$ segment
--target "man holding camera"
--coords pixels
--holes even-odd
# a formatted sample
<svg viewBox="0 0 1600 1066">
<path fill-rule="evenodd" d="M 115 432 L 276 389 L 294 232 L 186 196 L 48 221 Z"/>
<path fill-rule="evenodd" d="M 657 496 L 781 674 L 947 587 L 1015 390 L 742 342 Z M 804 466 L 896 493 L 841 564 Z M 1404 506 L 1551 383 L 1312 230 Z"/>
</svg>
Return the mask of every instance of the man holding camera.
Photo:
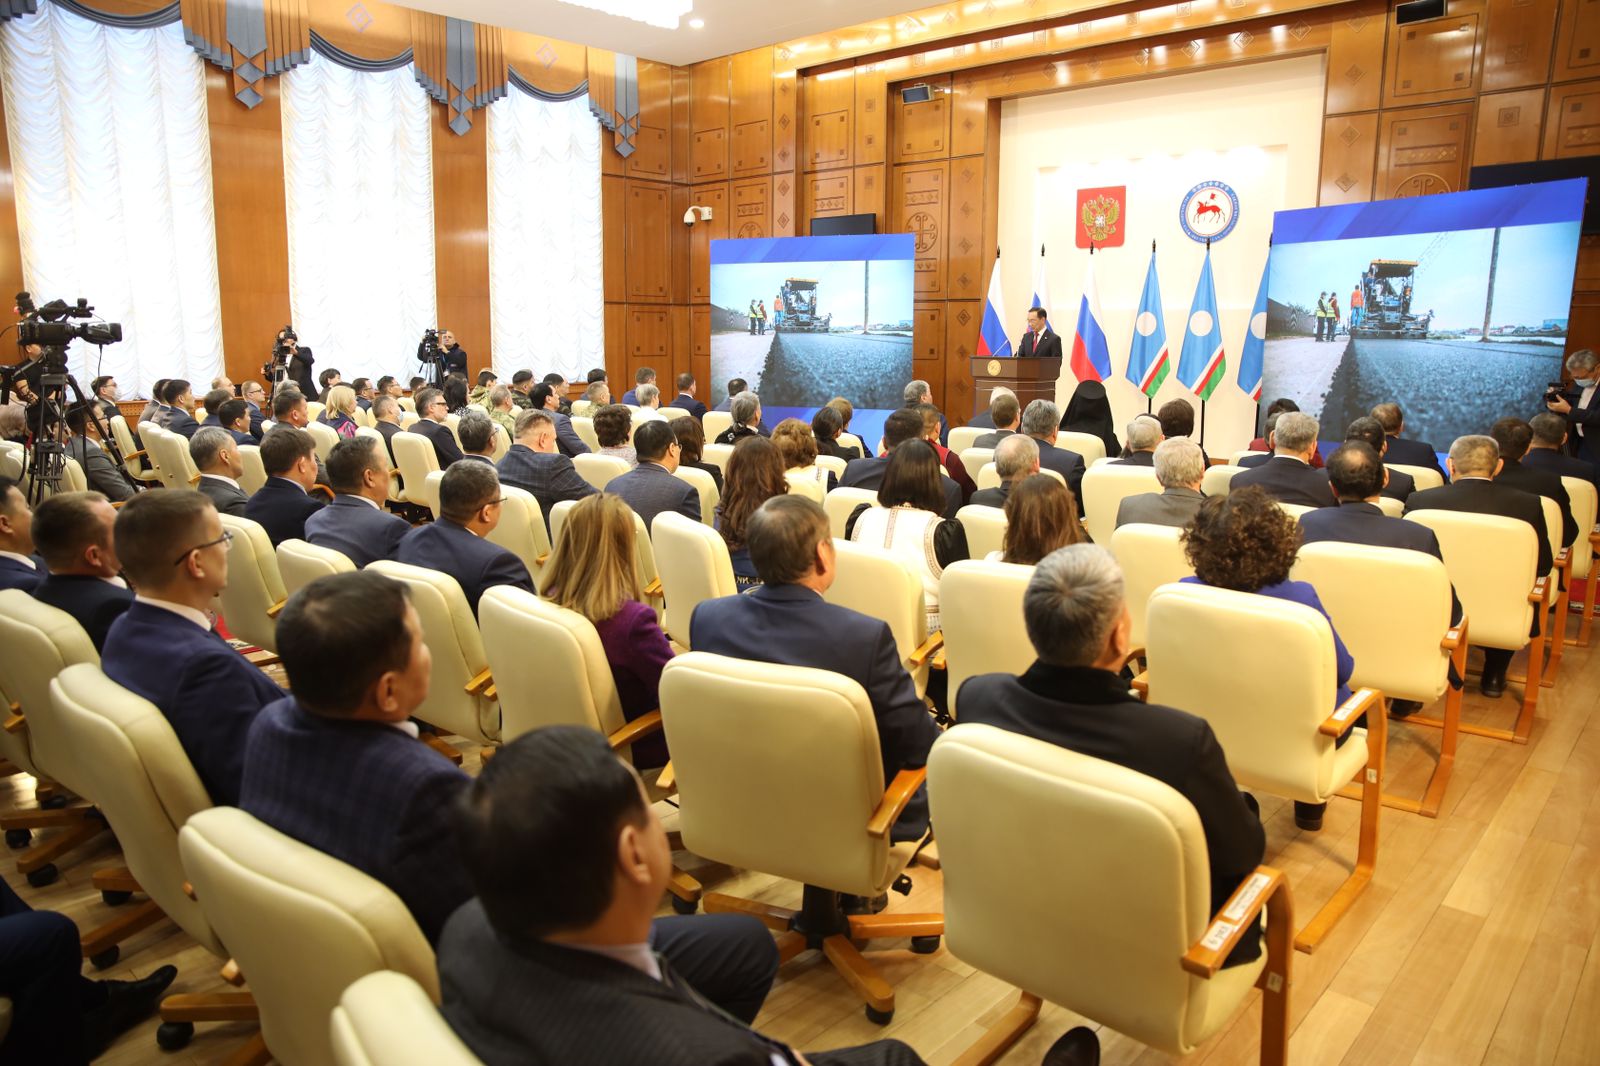
<svg viewBox="0 0 1600 1066">
<path fill-rule="evenodd" d="M 289 382 L 294 383 L 302 395 L 313 396 L 317 394 L 316 384 L 311 370 L 314 360 L 312 350 L 308 347 L 299 346 L 297 335 L 291 326 L 286 326 L 276 337 L 272 362 L 262 369 L 270 385 L 276 383 L 276 370 L 282 366 Z"/>
<path fill-rule="evenodd" d="M 1545 402 L 1550 411 L 1565 417 L 1572 429 L 1569 446 L 1578 458 L 1591 463 L 1600 463 L 1600 404 L 1595 403 L 1597 386 L 1600 382 L 1600 356 L 1588 349 L 1580 349 L 1567 358 L 1566 367 L 1573 379 L 1571 390 L 1563 391 L 1553 386 L 1546 395 Z"/>
</svg>

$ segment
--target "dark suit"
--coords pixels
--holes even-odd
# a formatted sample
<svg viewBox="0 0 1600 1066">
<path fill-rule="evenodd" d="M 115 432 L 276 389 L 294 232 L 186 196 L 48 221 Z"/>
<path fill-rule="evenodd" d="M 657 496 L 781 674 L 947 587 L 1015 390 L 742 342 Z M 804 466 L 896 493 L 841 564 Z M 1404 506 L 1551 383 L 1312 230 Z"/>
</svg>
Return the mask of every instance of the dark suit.
<svg viewBox="0 0 1600 1066">
<path fill-rule="evenodd" d="M 1327 473 L 1313 468 L 1303 461 L 1290 456 L 1276 455 L 1269 461 L 1234 475 L 1230 483 L 1230 492 L 1253 485 L 1261 487 L 1270 496 L 1282 503 L 1319 507 L 1333 506 L 1336 502 L 1331 490 Z"/>
<path fill-rule="evenodd" d="M 249 433 L 257 444 L 264 434 L 263 424 L 265 419 L 259 407 L 246 400 L 250 427 Z"/>
<path fill-rule="evenodd" d="M 392 422 L 378 421 L 373 425 L 383 438 L 387 449 L 392 469 L 397 467 L 392 440 L 394 434 L 403 431 L 401 426 Z"/>
<path fill-rule="evenodd" d="M 1116 673 L 1085 667 L 1058 667 L 1036 661 L 1023 675 L 991 674 L 969 678 L 958 693 L 962 723 L 986 724 L 1056 744 L 1070 750 L 1129 768 L 1173 787 L 1191 803 L 1199 817 L 1207 845 L 1211 889 L 1210 914 L 1217 914 L 1235 889 L 1262 860 L 1266 839 L 1259 817 L 1233 782 L 1222 750 L 1206 720 L 1178 710 L 1141 702 Z M 1253 922 L 1228 958 L 1227 966 L 1252 960 L 1260 956 L 1259 925 Z"/>
<path fill-rule="evenodd" d="M 1017 434 L 1017 430 L 1008 429 L 1006 430 L 997 430 L 981 435 L 974 440 L 972 447 L 993 449 L 998 447 L 999 443 L 1005 438 Z"/>
<path fill-rule="evenodd" d="M 1382 496 L 1399 500 L 1403 502 L 1415 491 L 1416 487 L 1414 476 L 1404 471 L 1389 469 L 1387 483 L 1381 491 Z"/>
<path fill-rule="evenodd" d="M 706 405 L 694 397 L 684 393 L 679 393 L 668 406 L 688 410 L 695 419 L 702 419 L 707 410 Z"/>
<path fill-rule="evenodd" d="M 1588 406 L 1581 406 L 1583 390 L 1575 388 L 1562 393 L 1573 409 L 1566 415 L 1569 426 L 1568 448 L 1579 459 L 1600 465 L 1600 401 L 1600 388 L 1591 395 Z"/>
<path fill-rule="evenodd" d="M 433 444 L 440 469 L 446 469 L 451 464 L 460 460 L 464 456 L 448 425 L 425 418 L 411 424 L 407 431 L 425 436 Z"/>
<path fill-rule="evenodd" d="M 1593 463 L 1570 456 L 1555 448 L 1530 448 L 1521 461 L 1523 466 L 1547 471 L 1561 477 L 1573 477 L 1588 481 L 1600 488 L 1600 469 Z"/>
<path fill-rule="evenodd" d="M 845 472 L 839 483 L 839 487 L 852 487 L 876 490 L 881 487 L 888 463 L 889 452 L 881 456 L 851 460 L 847 464 Z M 942 517 L 952 520 L 963 503 L 961 487 L 947 475 L 941 474 L 941 482 L 947 504 Z"/>
<path fill-rule="evenodd" d="M 249 434 L 234 430 L 227 430 L 237 444 L 256 444 L 256 439 Z M 212 412 L 199 424 L 199 428 L 224 428 L 216 415 Z"/>
<path fill-rule="evenodd" d="M 201 426 L 187 411 L 174 407 L 165 428 L 174 433 L 182 435 L 187 439 L 191 439 Z"/>
<path fill-rule="evenodd" d="M 1047 326 L 1037 334 L 1030 330 L 1026 332 L 1017 347 L 1017 357 L 1062 358 L 1063 347 L 1060 337 Z"/>
<path fill-rule="evenodd" d="M 996 429 L 991 412 L 987 408 L 977 413 L 968 421 L 967 425 L 972 428 L 978 428 L 992 430 Z"/>
<path fill-rule="evenodd" d="M 0 589 L 18 589 L 31 593 L 41 584 L 47 575 L 47 571 L 42 561 L 36 556 L 32 557 L 35 565 L 31 568 L 17 560 L 4 556 L 0 556 Z"/>
<path fill-rule="evenodd" d="M 84 471 L 88 489 L 102 493 L 111 501 L 125 501 L 133 495 L 134 490 L 123 471 L 97 442 L 82 436 L 71 436 L 65 445 L 66 454 L 77 461 Z"/>
<path fill-rule="evenodd" d="M 701 520 L 699 492 L 686 481 L 675 476 L 663 466 L 655 462 L 642 461 L 634 469 L 612 479 L 605 490 L 620 497 L 639 515 L 648 532 L 656 515 L 666 511 L 676 512 L 696 522 Z"/>
<path fill-rule="evenodd" d="M 1273 456 L 1271 452 L 1260 452 L 1240 457 L 1236 465 L 1246 469 L 1250 469 L 1262 466 L 1270 460 Z"/>
<path fill-rule="evenodd" d="M 1119 505 L 1115 527 L 1133 523 L 1161 525 L 1181 528 L 1188 526 L 1198 512 L 1206 497 L 1201 492 L 1184 487 L 1169 487 L 1158 493 L 1145 493 L 1123 498 Z"/>
<path fill-rule="evenodd" d="M 1431 444 L 1422 441 L 1386 436 L 1387 449 L 1384 455 L 1384 462 L 1434 469 L 1444 478 L 1445 474 L 1439 463 L 1438 457 Z"/>
<path fill-rule="evenodd" d="M 626 391 L 618 402 L 619 404 L 638 406 L 639 402 L 637 396 L 637 386 Z"/>
<path fill-rule="evenodd" d="M 590 454 L 591 450 L 574 429 L 568 416 L 555 411 L 546 411 L 552 419 L 555 426 L 557 448 L 560 453 L 570 458 L 582 454 Z"/>
<path fill-rule="evenodd" d="M 288 539 L 304 539 L 306 519 L 324 506 L 323 502 L 310 496 L 300 484 L 275 475 L 269 478 L 248 500 L 244 513 L 245 517 L 262 525 L 274 547 Z"/>
<path fill-rule="evenodd" d="M 997 487 L 977 490 L 968 501 L 969 505 L 976 505 L 1003 508 L 1009 497 L 1009 492 L 1014 482 L 1006 479 Z"/>
<path fill-rule="evenodd" d="M 114 584 L 99 576 L 51 574 L 33 590 L 34 599 L 69 613 L 80 623 L 98 651 L 103 650 L 111 624 L 133 603 L 134 594 L 127 586 Z"/>
<path fill-rule="evenodd" d="M 218 635 L 162 607 L 136 601 L 112 625 L 102 653 L 102 666 L 108 677 L 155 704 L 169 721 L 212 800 L 219 805 L 238 805 L 246 735 L 260 708 L 283 697 L 283 691 Z"/>
<path fill-rule="evenodd" d="M 827 440 L 817 439 L 818 454 L 844 459 L 846 462 L 863 457 L 860 451 L 854 447 L 841 445 L 837 440 Z"/>
<path fill-rule="evenodd" d="M 1078 453 L 1035 438 L 1039 450 L 1041 470 L 1053 470 L 1063 477 L 1077 500 L 1079 515 L 1083 514 L 1083 502 L 1081 484 L 1085 471 L 1084 461 Z"/>
<path fill-rule="evenodd" d="M 461 588 L 474 615 L 484 590 L 497 585 L 511 585 L 534 593 L 532 580 L 523 562 L 512 553 L 484 539 L 457 523 L 443 518 L 414 528 L 401 540 L 395 561 L 436 570 L 454 578 Z"/>
<path fill-rule="evenodd" d="M 217 476 L 210 476 L 202 474 L 196 486 L 197 490 L 210 498 L 218 512 L 243 517 L 248 517 L 246 513 L 250 497 L 235 483 L 222 480 Z"/>
<path fill-rule="evenodd" d="M 342 552 L 359 569 L 378 559 L 391 560 L 395 558 L 401 541 L 412 529 L 408 522 L 360 497 L 342 494 L 336 496 L 330 504 L 311 515 L 304 523 L 305 539 L 313 545 Z"/>
<path fill-rule="evenodd" d="M 513 444 L 497 466 L 501 483 L 526 490 L 536 498 L 548 530 L 550 512 L 555 503 L 567 500 L 577 500 L 596 493 L 596 489 L 577 474 L 572 460 L 565 455 L 537 452 L 521 444 Z"/>
<path fill-rule="evenodd" d="M 663 940 L 677 933 L 666 920 L 658 920 L 652 938 L 661 979 L 614 958 L 534 938 L 506 939 L 491 926 L 480 902 L 472 899 L 447 923 L 438 953 L 443 1015 L 453 1030 L 486 1066 L 636 1066 L 763 1066 L 795 1061 L 786 1046 L 753 1033 L 748 1026 L 716 1009 L 703 972 L 690 971 Z M 915 1066 L 923 1060 L 897 1041 L 880 1041 L 843 1052 L 805 1052 L 807 1060 L 822 1066 Z"/>
<path fill-rule="evenodd" d="M 1495 479 L 1497 483 L 1555 500 L 1561 513 L 1562 529 L 1562 547 L 1572 545 L 1578 533 L 1577 525 L 1572 513 L 1570 496 L 1559 475 L 1549 471 L 1527 466 L 1519 461 L 1504 461 L 1502 469 Z"/>
<path fill-rule="evenodd" d="M 820 595 L 800 585 L 764 585 L 744 595 L 702 601 L 691 616 L 691 646 L 698 650 L 750 660 L 829 670 L 854 679 L 865 688 L 877 722 L 886 787 L 899 770 L 924 766 L 929 748 L 940 733 L 905 669 L 887 622 L 824 601 Z M 925 788 L 917 793 L 893 828 L 893 841 L 918 839 L 929 825 Z"/>
<path fill-rule="evenodd" d="M 1154 464 L 1154 455 L 1153 451 L 1139 451 L 1131 452 L 1125 457 L 1113 459 L 1110 465 L 1133 466 L 1153 468 Z"/>
</svg>

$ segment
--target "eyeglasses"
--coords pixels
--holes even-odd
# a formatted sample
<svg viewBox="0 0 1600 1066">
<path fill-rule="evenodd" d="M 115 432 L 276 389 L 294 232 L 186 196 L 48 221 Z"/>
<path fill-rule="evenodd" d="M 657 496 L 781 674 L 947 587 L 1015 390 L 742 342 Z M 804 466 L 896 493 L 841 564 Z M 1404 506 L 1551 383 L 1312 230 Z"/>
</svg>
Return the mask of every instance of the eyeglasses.
<svg viewBox="0 0 1600 1066">
<path fill-rule="evenodd" d="M 230 551 L 234 535 L 232 531 L 225 530 L 219 538 L 190 548 L 174 560 L 173 566 L 182 564 L 192 553 L 217 545 L 222 545 L 225 551 Z"/>
</svg>

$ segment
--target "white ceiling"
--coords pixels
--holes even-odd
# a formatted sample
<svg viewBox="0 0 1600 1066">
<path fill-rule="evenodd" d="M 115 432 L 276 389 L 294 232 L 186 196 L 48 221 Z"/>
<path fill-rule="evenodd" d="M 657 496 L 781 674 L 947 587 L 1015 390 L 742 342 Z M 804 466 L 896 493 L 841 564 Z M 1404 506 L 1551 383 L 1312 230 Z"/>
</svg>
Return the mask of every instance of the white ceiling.
<svg viewBox="0 0 1600 1066">
<path fill-rule="evenodd" d="M 680 66 L 924 8 L 931 0 L 784 0 L 771 7 L 748 0 L 695 0 L 692 15 L 684 18 L 677 30 L 666 30 L 555 0 L 406 0 L 409 7 L 601 48 Z M 697 31 L 688 26 L 689 17 L 703 18 L 705 26 Z"/>
</svg>

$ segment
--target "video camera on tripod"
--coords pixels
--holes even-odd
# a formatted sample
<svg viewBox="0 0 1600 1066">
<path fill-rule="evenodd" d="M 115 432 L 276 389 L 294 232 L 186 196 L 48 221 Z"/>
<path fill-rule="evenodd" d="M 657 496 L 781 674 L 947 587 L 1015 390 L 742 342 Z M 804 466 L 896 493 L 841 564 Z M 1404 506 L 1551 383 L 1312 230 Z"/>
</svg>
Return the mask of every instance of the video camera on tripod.
<svg viewBox="0 0 1600 1066">
<path fill-rule="evenodd" d="M 418 347 L 417 358 L 424 370 L 424 376 L 428 377 L 431 385 L 438 386 L 443 380 L 447 373 L 445 352 L 439 340 L 440 331 L 436 328 L 429 328 L 425 330 L 423 338 Z"/>
<path fill-rule="evenodd" d="M 263 364 L 262 371 L 263 377 L 268 384 L 268 394 L 273 396 L 284 381 L 291 380 L 289 362 L 296 351 L 298 337 L 291 324 L 286 324 L 277 336 L 268 361 Z"/>
</svg>

